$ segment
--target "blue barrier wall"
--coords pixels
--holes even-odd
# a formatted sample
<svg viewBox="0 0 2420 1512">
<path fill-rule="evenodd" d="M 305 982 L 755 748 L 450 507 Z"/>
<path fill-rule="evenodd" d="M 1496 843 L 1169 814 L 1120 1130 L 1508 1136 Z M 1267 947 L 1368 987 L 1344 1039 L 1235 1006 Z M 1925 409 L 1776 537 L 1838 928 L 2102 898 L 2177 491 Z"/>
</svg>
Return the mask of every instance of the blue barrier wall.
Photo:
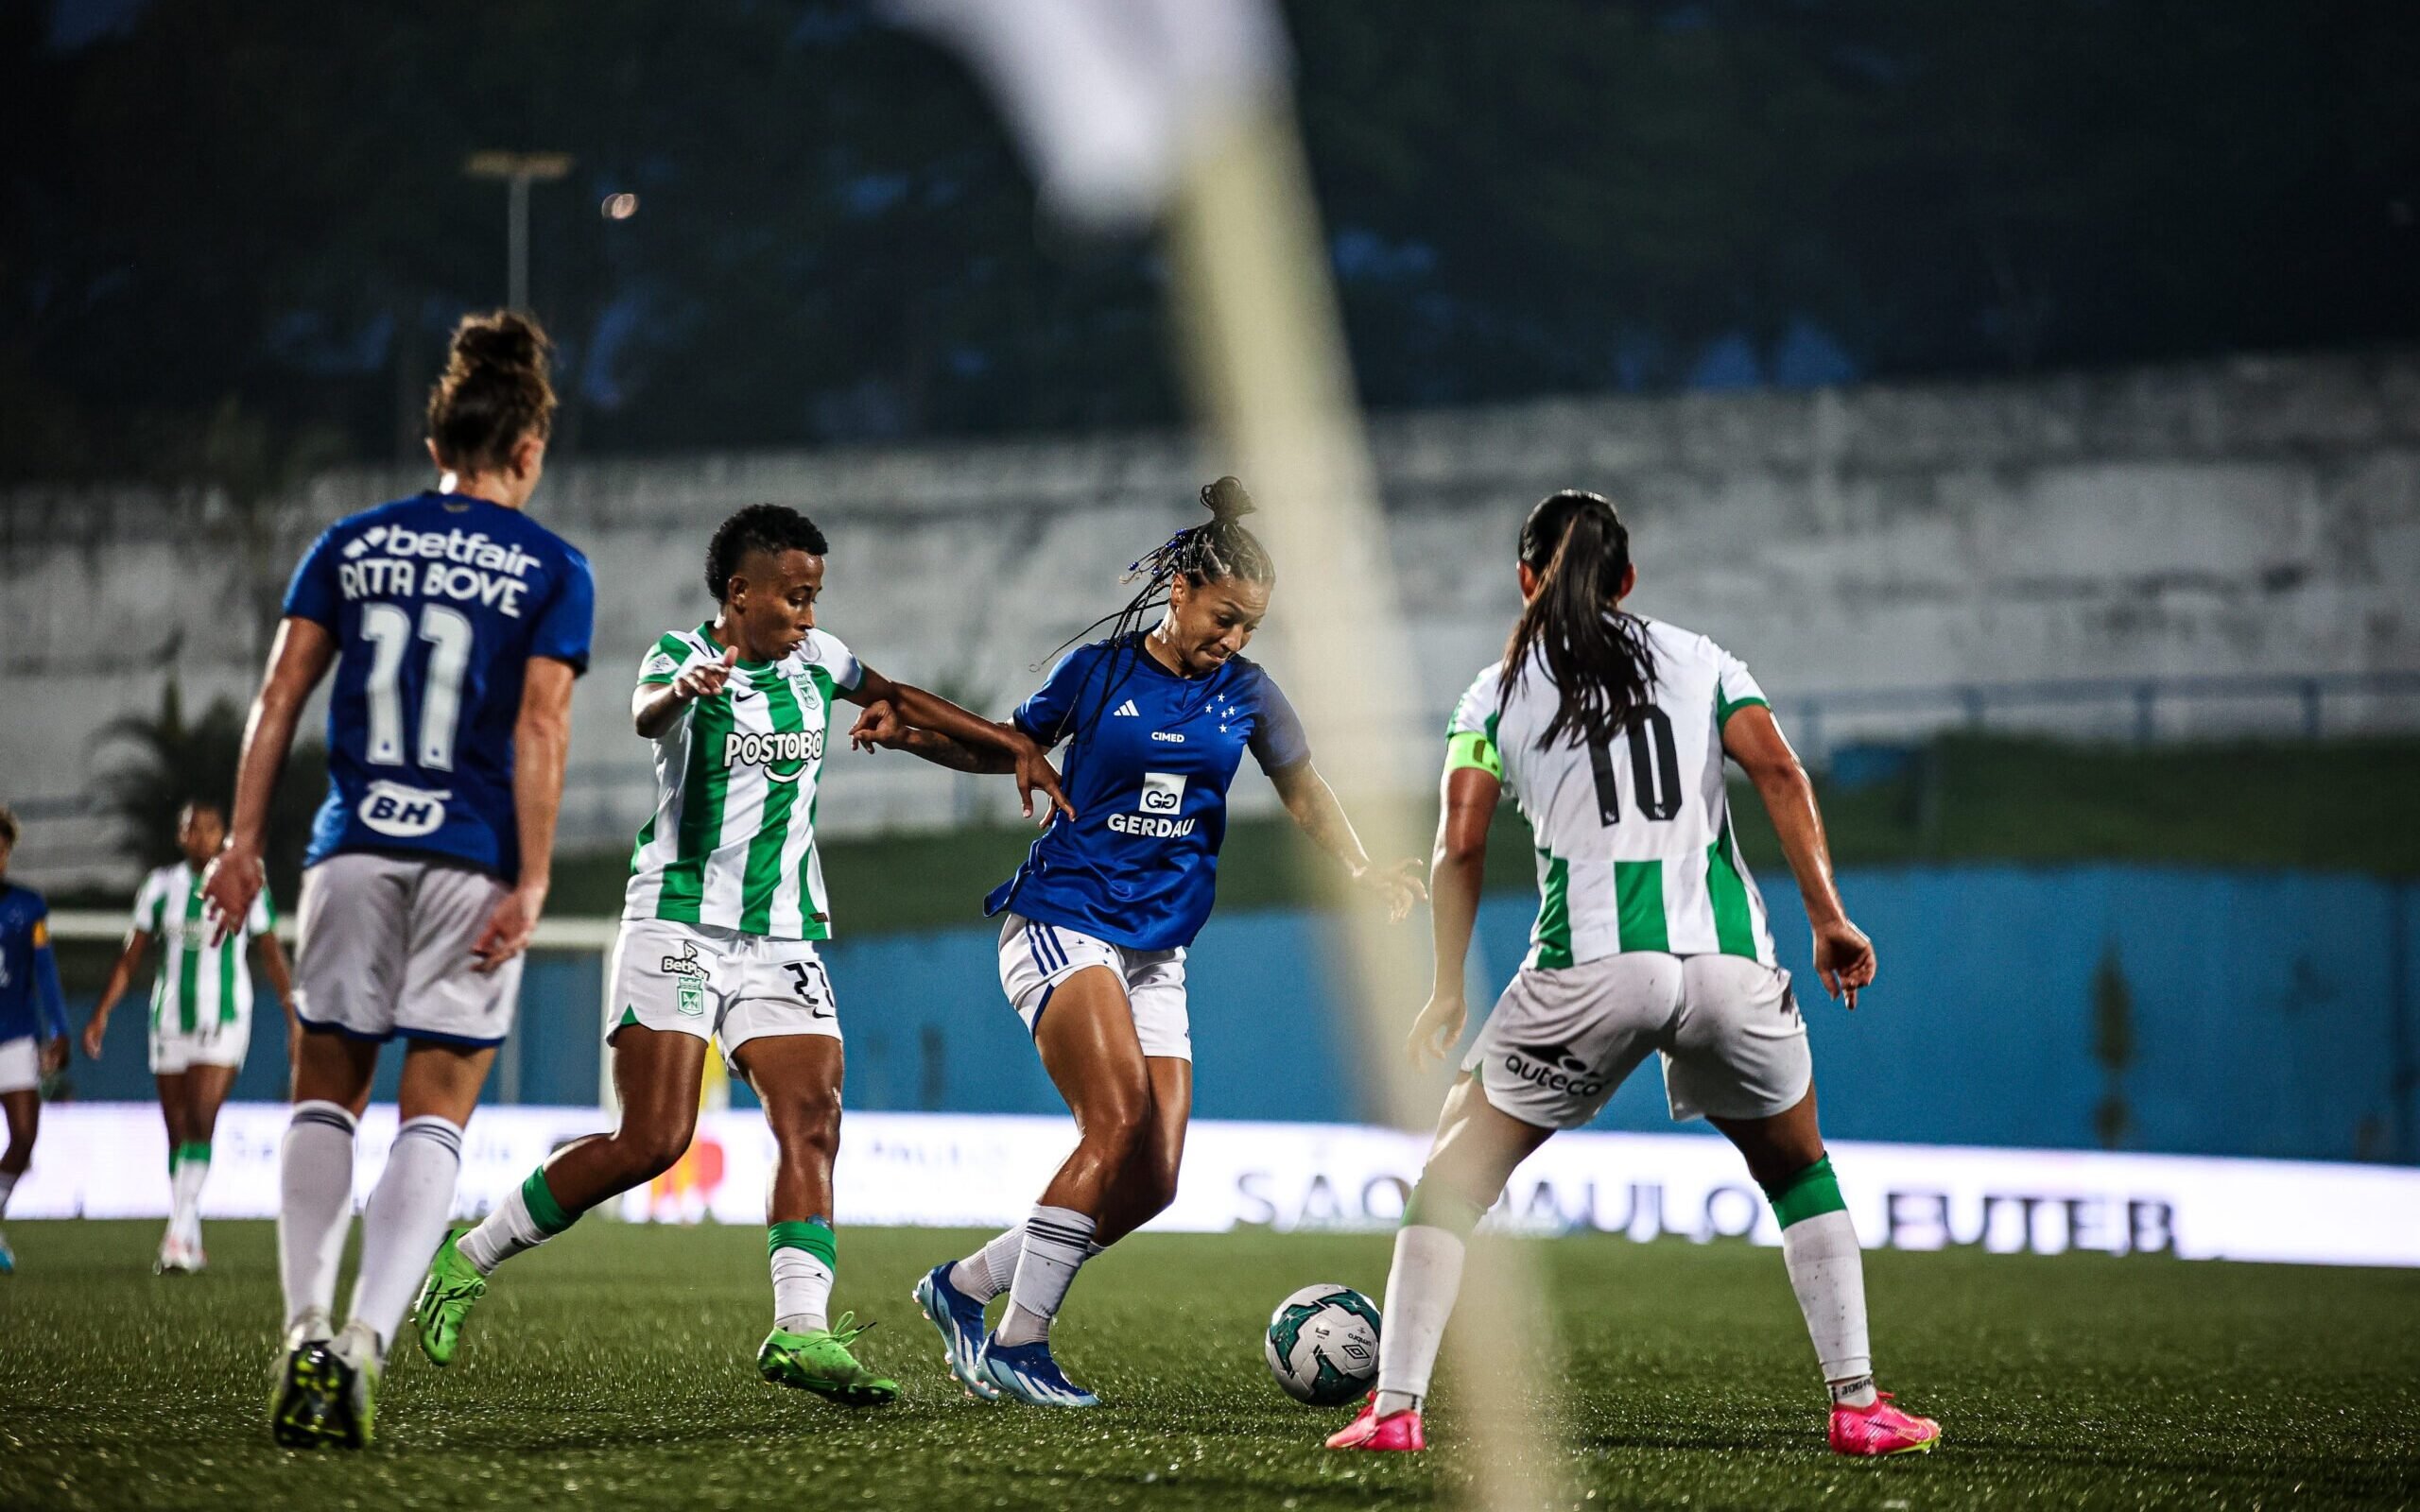
<svg viewBox="0 0 2420 1512">
<path fill-rule="evenodd" d="M 1881 978 L 1852 1015 L 1822 999 L 1794 900 L 1771 887 L 1783 964 L 1796 976 L 1813 1039 L 1826 1131 L 1840 1138 L 2328 1159 L 2411 1160 L 2420 1093 L 2411 1071 L 2420 1005 L 2420 886 L 2360 877 L 2106 867 L 1988 867 L 1850 872 L 1842 881 L 1855 916 L 1878 942 Z M 859 1108 L 1053 1113 L 1061 1107 L 996 983 L 994 932 L 981 925 L 942 932 L 843 938 L 827 949 L 849 1040 L 848 1101 Z M 1356 1048 L 1339 1012 L 1315 915 L 1276 911 L 1217 917 L 1190 959 L 1198 1113 L 1208 1118 L 1338 1120 L 1365 1116 Z M 596 1088 L 599 962 L 594 957 L 539 956 L 527 971 L 516 1077 L 490 1094 L 533 1103 L 587 1103 Z M 1469 987 L 1476 1010 L 1491 1000 L 1521 958 L 1532 903 L 1501 894 L 1483 905 Z M 113 1023 L 108 1061 L 78 1064 L 82 1096 L 147 1096 L 139 1004 Z M 1668 1129 L 1659 1075 L 1651 1062 L 1611 1102 L 1600 1127 Z M 284 1044 L 264 1018 L 237 1095 L 272 1099 L 284 1083 Z M 1426 954 L 1425 927 L 1405 926 L 1404 949 Z"/>
</svg>

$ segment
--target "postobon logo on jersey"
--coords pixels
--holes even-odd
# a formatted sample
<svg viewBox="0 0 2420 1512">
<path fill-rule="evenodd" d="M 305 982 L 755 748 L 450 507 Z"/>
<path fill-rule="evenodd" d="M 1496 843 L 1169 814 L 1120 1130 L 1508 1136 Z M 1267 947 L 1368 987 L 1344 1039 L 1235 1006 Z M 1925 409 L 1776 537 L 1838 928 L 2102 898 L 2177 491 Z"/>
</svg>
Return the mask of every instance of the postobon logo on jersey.
<svg viewBox="0 0 2420 1512">
<path fill-rule="evenodd" d="M 725 766 L 768 765 L 769 779 L 785 782 L 795 781 L 805 764 L 821 760 L 824 747 L 824 731 L 820 729 L 795 731 L 753 732 L 733 732 L 725 736 L 722 758 Z"/>
<path fill-rule="evenodd" d="M 444 824 L 450 792 L 422 790 L 390 782 L 373 781 L 355 813 L 362 823 L 379 833 L 397 838 L 414 838 L 430 834 Z"/>
</svg>

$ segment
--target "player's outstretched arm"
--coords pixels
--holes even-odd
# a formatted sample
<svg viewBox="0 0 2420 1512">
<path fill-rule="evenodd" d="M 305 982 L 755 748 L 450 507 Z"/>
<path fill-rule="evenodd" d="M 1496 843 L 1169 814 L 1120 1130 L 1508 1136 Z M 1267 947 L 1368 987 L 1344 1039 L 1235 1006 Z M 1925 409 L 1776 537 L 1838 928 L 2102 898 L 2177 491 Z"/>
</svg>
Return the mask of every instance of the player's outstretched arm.
<svg viewBox="0 0 2420 1512">
<path fill-rule="evenodd" d="M 1449 1055 L 1460 1040 L 1467 1019 L 1464 971 L 1483 882 L 1486 842 L 1500 794 L 1501 781 L 1490 771 L 1476 765 L 1449 766 L 1441 782 L 1441 815 L 1430 864 L 1430 889 L 1434 958 L 1431 996 L 1408 1037 L 1408 1048 L 1415 1063 L 1425 1068 Z"/>
<path fill-rule="evenodd" d="M 1877 963 L 1871 940 L 1849 920 L 1838 889 L 1821 814 L 1810 780 L 1767 707 L 1751 705 L 1736 709 L 1722 728 L 1723 749 L 1747 773 L 1773 823 L 1786 859 L 1797 880 L 1813 933 L 1813 952 L 1817 973 L 1828 993 L 1854 1010 L 1858 990 L 1874 981 Z"/>
<path fill-rule="evenodd" d="M 635 730 L 643 739 L 658 739 L 670 730 L 689 706 L 700 699 L 720 695 L 731 678 L 738 654 L 736 646 L 726 648 L 719 660 L 700 662 L 686 668 L 668 684 L 643 683 L 633 692 L 632 710 Z"/>
<path fill-rule="evenodd" d="M 109 1018 L 139 971 L 152 937 L 147 931 L 137 928 L 130 931 L 119 956 L 113 964 L 99 999 L 83 1031 L 81 1044 L 88 1058 L 100 1059 Z"/>
<path fill-rule="evenodd" d="M 211 919 L 211 943 L 216 944 L 249 914 L 265 879 L 263 850 L 268 815 L 277 779 L 290 751 L 302 708 L 335 660 L 335 641 L 328 627 L 316 620 L 290 615 L 281 622 L 264 681 L 248 715 L 227 844 L 204 874 L 203 888 Z"/>
<path fill-rule="evenodd" d="M 570 662 L 541 655 L 527 662 L 522 700 L 515 726 L 513 789 L 520 858 L 516 885 L 498 904 L 472 950 L 480 972 L 492 972 L 526 949 L 542 914 L 550 886 L 552 851 L 567 760 L 570 705 L 577 670 Z"/>
<path fill-rule="evenodd" d="M 1372 862 L 1329 785 L 1307 758 L 1269 774 L 1291 817 L 1307 836 L 1344 866 L 1352 881 L 1378 894 L 1385 902 L 1391 920 L 1401 922 L 1428 892 L 1419 874 L 1422 863 L 1416 858 L 1405 858 L 1382 868 Z"/>
<path fill-rule="evenodd" d="M 1037 743 L 1012 725 L 994 723 L 918 686 L 894 682 L 870 667 L 862 667 L 859 682 L 841 696 L 864 708 L 888 703 L 907 727 L 945 737 L 970 751 L 989 752 L 1008 763 L 1003 766 L 957 766 L 962 770 L 1004 770 L 1014 774 L 1026 816 L 1035 817 L 1033 799 L 1037 792 L 1046 798 L 1045 814 L 1054 809 L 1073 820 L 1077 814 L 1061 789 L 1059 776 Z M 937 754 L 925 757 L 946 765 L 957 765 L 957 759 Z"/>
</svg>

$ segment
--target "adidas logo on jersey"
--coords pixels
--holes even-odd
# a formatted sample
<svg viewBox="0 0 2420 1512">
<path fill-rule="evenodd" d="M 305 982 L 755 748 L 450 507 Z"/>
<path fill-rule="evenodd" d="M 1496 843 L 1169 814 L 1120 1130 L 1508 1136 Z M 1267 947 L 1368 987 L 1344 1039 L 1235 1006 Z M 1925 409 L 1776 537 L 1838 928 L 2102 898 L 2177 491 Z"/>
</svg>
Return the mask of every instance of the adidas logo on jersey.
<svg viewBox="0 0 2420 1512">
<path fill-rule="evenodd" d="M 1123 703 L 1114 712 L 1114 717 L 1139 717 L 1139 711 L 1133 701 L 1130 698 Z"/>
</svg>

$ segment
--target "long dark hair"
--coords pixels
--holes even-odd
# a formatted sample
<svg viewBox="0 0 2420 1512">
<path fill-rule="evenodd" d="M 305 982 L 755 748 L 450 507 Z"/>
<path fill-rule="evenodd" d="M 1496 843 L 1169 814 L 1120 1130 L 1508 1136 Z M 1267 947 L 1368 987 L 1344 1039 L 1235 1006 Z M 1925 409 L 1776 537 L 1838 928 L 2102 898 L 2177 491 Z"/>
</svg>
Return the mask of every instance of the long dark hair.
<svg viewBox="0 0 2420 1512">
<path fill-rule="evenodd" d="M 1530 512 L 1521 531 L 1518 558 L 1539 576 L 1538 587 L 1507 643 L 1499 692 L 1499 714 L 1508 704 L 1516 680 L 1533 654 L 1543 661 L 1560 695 L 1557 710 L 1537 743 L 1543 749 L 1576 728 L 1589 745 L 1607 745 L 1632 724 L 1647 702 L 1657 671 L 1642 620 L 1614 608 L 1631 565 L 1629 534 L 1612 502 L 1592 492 L 1567 489 L 1545 498 Z"/>
<path fill-rule="evenodd" d="M 1168 604 L 1170 585 L 1181 576 L 1193 587 L 1232 578 L 1273 587 L 1277 576 L 1272 559 L 1256 537 L 1239 522 L 1257 508 L 1236 477 L 1223 476 L 1200 490 L 1201 501 L 1213 519 L 1176 533 L 1159 547 L 1131 564 L 1121 582 L 1141 582 L 1141 587 L 1124 607 L 1093 622 L 1056 649 L 1063 651 L 1106 625 L 1112 641 L 1140 629 L 1150 612 Z"/>
</svg>

